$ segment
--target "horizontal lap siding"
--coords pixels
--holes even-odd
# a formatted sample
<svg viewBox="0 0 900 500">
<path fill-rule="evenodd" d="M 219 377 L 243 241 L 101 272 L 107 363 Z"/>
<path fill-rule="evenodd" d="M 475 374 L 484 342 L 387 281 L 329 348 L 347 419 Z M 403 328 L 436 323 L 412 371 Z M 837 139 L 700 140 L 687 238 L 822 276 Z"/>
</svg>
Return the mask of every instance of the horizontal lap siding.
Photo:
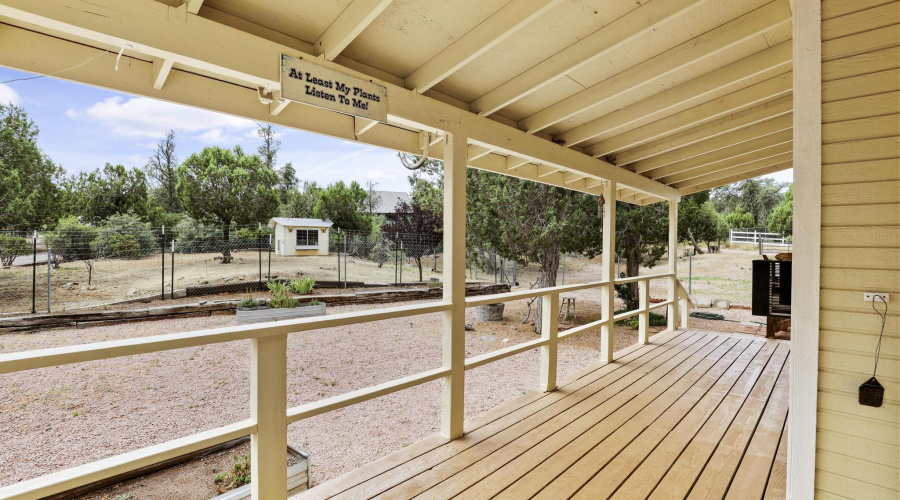
<svg viewBox="0 0 900 500">
<path fill-rule="evenodd" d="M 823 104 L 822 109 L 822 211 L 819 382 L 816 479 L 817 498 L 853 498 L 896 499 L 900 490 L 900 304 L 900 2 L 880 0 L 824 0 L 822 11 Z M 885 404 L 880 408 L 858 406 L 856 388 L 871 375 L 874 351 L 881 323 L 870 304 L 862 301 L 862 291 L 883 291 L 892 294 L 877 377 L 885 388 Z"/>
</svg>

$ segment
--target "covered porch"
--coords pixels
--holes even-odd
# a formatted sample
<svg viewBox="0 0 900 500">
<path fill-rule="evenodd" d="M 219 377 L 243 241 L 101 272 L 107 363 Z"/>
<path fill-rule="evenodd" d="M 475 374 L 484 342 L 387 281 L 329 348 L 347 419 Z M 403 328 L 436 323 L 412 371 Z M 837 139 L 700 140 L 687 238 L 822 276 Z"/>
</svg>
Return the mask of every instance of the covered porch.
<svg viewBox="0 0 900 500">
<path fill-rule="evenodd" d="M 580 499 L 709 498 L 774 499 L 785 498 L 790 343 L 785 341 L 767 340 L 747 335 L 680 330 L 658 334 L 646 345 L 638 344 L 620 352 L 616 362 L 593 364 L 567 378 L 555 392 L 532 392 L 466 422 L 464 437 L 451 441 L 436 435 L 380 459 L 293 498 L 300 500 L 382 498 L 576 498 Z"/>
</svg>

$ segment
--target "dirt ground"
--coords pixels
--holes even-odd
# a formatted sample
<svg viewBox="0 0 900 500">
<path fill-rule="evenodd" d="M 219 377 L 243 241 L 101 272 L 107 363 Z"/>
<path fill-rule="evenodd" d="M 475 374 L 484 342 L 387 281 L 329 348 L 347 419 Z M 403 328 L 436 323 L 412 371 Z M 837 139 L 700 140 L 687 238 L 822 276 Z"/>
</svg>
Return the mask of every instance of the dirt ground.
<svg viewBox="0 0 900 500">
<path fill-rule="evenodd" d="M 7 473 L 0 477 L 0 486 L 228 424 L 249 417 L 249 340 L 0 375 L 0 466 Z M 288 405 L 295 406 L 431 369 L 440 365 L 441 318 L 434 314 L 290 335 L 288 346 Z M 440 381 L 436 381 L 290 425 L 288 443 L 311 454 L 311 479 L 315 485 L 427 437 L 439 429 Z M 235 316 L 226 315 L 20 334 L 0 335 L 0 352 L 11 352 L 235 325 Z M 539 353 L 536 349 L 469 371 L 466 375 L 466 419 L 533 390 L 538 386 Z M 519 324 L 525 316 L 526 300 L 507 303 L 503 322 L 476 322 L 472 308 L 466 318 L 476 328 L 465 336 L 467 358 L 536 338 L 530 326 Z M 596 360 L 599 352 L 599 328 L 560 343 L 559 374 L 560 378 Z M 726 252 L 693 258 L 695 296 L 717 280 L 702 281 L 706 268 L 725 262 L 738 269 L 756 257 L 751 252 Z M 577 317 L 561 322 L 561 329 L 593 321 L 601 317 L 599 289 L 575 291 Z M 744 309 L 710 310 L 726 317 L 725 321 L 690 319 L 690 328 L 734 332 L 742 321 L 763 322 Z M 567 258 L 566 284 L 597 280 L 598 259 Z M 134 498 L 196 498 L 196 494 L 180 496 L 146 481 L 130 490 L 119 489 L 111 499 L 132 493 Z M 636 343 L 637 332 L 616 326 L 616 350 Z M 186 474 L 175 469 L 173 479 L 204 485 L 208 474 Z M 519 282 L 525 286 L 537 267 L 519 267 Z M 651 298 L 665 298 L 665 281 L 651 285 Z M 331 313 L 380 307 L 375 305 L 332 308 Z M 641 274 L 663 272 L 656 267 Z M 163 302 L 168 305 L 197 298 Z"/>
<path fill-rule="evenodd" d="M 89 286 L 87 268 L 83 262 L 65 262 L 57 269 L 51 269 L 50 290 L 52 312 L 95 306 L 159 294 L 164 279 L 167 294 L 172 289 L 171 256 L 166 256 L 166 274 L 162 276 L 160 255 L 131 260 L 99 260 L 94 263 Z M 751 261 L 760 257 L 756 251 L 723 248 L 720 253 L 698 255 L 688 259 L 682 247 L 679 254 L 678 273 L 686 288 L 690 285 L 693 295 L 713 299 L 726 299 L 736 304 L 750 305 L 751 288 Z M 215 260 L 220 254 L 177 254 L 175 261 L 174 290 L 181 290 L 187 287 L 256 282 L 260 279 L 260 255 L 254 251 L 235 251 L 235 263 L 224 265 Z M 347 275 L 348 280 L 369 283 L 392 283 L 401 278 L 403 282 L 418 281 L 418 269 L 412 261 L 402 264 L 402 279 L 392 260 L 379 267 L 377 263 L 356 257 L 341 259 L 341 276 Z M 282 257 L 272 254 L 271 259 L 271 276 L 286 278 L 310 276 L 319 281 L 338 279 L 338 256 Z M 13 267 L 0 270 L 0 313 L 30 313 L 32 301 L 32 267 Z M 575 255 L 567 255 L 558 277 L 558 283 L 575 283 L 599 280 L 600 255 L 592 259 Z M 40 313 L 47 310 L 47 266 L 39 266 L 36 275 L 35 298 L 36 308 Z M 441 279 L 442 254 L 423 260 L 423 280 Z M 517 281 L 526 288 L 537 280 L 539 270 L 536 264 L 517 266 Z M 656 280 L 650 283 L 653 296 L 664 297 L 666 292 L 665 280 Z M 660 261 L 655 267 L 641 269 L 641 275 L 663 273 L 666 269 L 666 261 Z M 269 275 L 269 255 L 262 254 L 262 277 Z M 478 281 L 493 281 L 494 276 L 478 272 Z M 469 280 L 475 280 L 476 273 L 470 271 Z"/>
</svg>

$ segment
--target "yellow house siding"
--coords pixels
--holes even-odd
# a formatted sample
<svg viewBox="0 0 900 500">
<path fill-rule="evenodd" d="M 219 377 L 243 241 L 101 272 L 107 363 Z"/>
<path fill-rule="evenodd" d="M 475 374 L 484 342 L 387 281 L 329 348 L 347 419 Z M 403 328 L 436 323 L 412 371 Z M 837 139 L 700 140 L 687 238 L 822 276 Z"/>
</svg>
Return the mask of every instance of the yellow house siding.
<svg viewBox="0 0 900 500">
<path fill-rule="evenodd" d="M 819 387 L 817 425 L 816 486 L 817 498 L 897 499 L 900 494 L 900 69 L 900 2 L 879 0 L 825 0 L 822 4 L 822 81 L 822 214 L 820 296 Z M 862 301 L 862 291 L 891 292 L 891 300 L 877 377 L 885 388 L 885 403 L 880 409 L 858 405 L 856 388 L 870 376 L 881 322 L 869 303 Z"/>
</svg>

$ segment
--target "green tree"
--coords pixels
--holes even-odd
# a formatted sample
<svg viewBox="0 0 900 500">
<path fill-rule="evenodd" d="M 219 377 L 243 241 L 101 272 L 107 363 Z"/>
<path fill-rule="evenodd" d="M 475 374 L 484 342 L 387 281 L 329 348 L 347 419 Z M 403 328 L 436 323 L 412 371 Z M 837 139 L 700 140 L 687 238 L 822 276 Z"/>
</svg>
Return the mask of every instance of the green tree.
<svg viewBox="0 0 900 500">
<path fill-rule="evenodd" d="M 57 184 L 61 180 L 63 169 L 52 162 L 40 149 L 37 144 L 39 130 L 21 107 L 0 104 L 0 227 L 24 229 L 37 228 L 53 222 L 59 217 L 61 194 Z"/>
<path fill-rule="evenodd" d="M 274 214 L 278 206 L 278 173 L 266 166 L 257 155 L 245 155 L 238 146 L 233 151 L 217 147 L 208 147 L 198 154 L 192 154 L 177 170 L 178 179 L 176 189 L 183 207 L 190 216 L 199 220 L 215 220 L 222 226 L 223 263 L 231 263 L 231 253 L 228 245 L 231 223 L 244 224 L 266 221 Z"/>
<path fill-rule="evenodd" d="M 336 226 L 344 230 L 369 231 L 371 227 L 371 218 L 365 212 L 366 191 L 354 180 L 347 186 L 342 180 L 330 185 L 319 193 L 319 199 L 313 212 L 316 218 L 331 220 Z"/>
<path fill-rule="evenodd" d="M 369 216 L 374 216 L 377 209 L 383 200 L 382 196 L 376 189 L 379 184 L 370 180 L 365 184 L 366 196 L 365 205 Z"/>
<path fill-rule="evenodd" d="M 734 211 L 725 215 L 725 222 L 729 229 L 738 229 L 751 228 L 755 227 L 756 222 L 752 214 L 748 213 L 743 207 L 739 207 Z"/>
<path fill-rule="evenodd" d="M 618 258 L 625 261 L 626 276 L 638 276 L 641 267 L 653 268 L 668 249 L 668 207 L 666 203 L 658 203 L 645 206 L 641 206 L 618 202 L 616 213 L 616 250 Z M 638 307 L 639 287 L 637 283 L 616 285 L 616 291 L 625 304 L 626 310 L 632 310 Z"/>
<path fill-rule="evenodd" d="M 95 225 L 113 215 L 130 213 L 148 222 L 153 211 L 146 174 L 138 169 L 130 169 L 120 165 L 106 164 L 103 169 L 97 169 L 89 173 L 83 172 L 65 183 L 72 212 Z"/>
<path fill-rule="evenodd" d="M 743 227 L 755 227 L 765 225 L 774 209 L 783 201 L 786 183 L 779 183 L 770 178 L 755 178 L 714 189 L 711 195 L 715 207 L 720 213 L 729 214 L 741 209 L 752 217 L 752 223 Z"/>
<path fill-rule="evenodd" d="M 303 181 L 301 185 L 286 192 L 278 209 L 278 215 L 282 217 L 312 218 L 315 217 L 315 208 L 318 203 L 321 190 L 315 182 Z"/>
<path fill-rule="evenodd" d="M 788 188 L 785 195 L 785 199 L 777 206 L 770 216 L 768 224 L 770 231 L 782 233 L 788 235 L 792 235 L 793 223 L 793 183 Z"/>
<path fill-rule="evenodd" d="M 264 165 L 270 169 L 275 170 L 276 164 L 277 154 L 280 149 L 281 141 L 277 140 L 273 124 L 258 124 L 259 128 L 257 132 L 258 137 L 262 140 L 262 144 L 258 148 L 257 152 Z"/>
<path fill-rule="evenodd" d="M 26 238 L 22 237 L 0 234 L 0 266 L 9 268 L 18 256 L 32 253 L 32 246 Z"/>
<path fill-rule="evenodd" d="M 60 219 L 55 230 L 44 235 L 44 242 L 54 255 L 65 261 L 91 259 L 96 256 L 98 231 L 96 227 L 81 223 L 77 216 L 68 216 Z"/>
<path fill-rule="evenodd" d="M 712 241 L 716 240 L 720 236 L 719 221 L 719 216 L 710 200 L 709 190 L 684 196 L 679 204 L 678 225 L 680 241 L 690 241 L 696 254 L 704 253 L 699 249 L 698 240 L 706 242 L 708 250 Z"/>
<path fill-rule="evenodd" d="M 157 239 L 149 223 L 132 214 L 117 214 L 109 217 L 102 222 L 98 231 L 97 246 L 97 253 L 103 257 L 130 259 L 139 259 L 158 251 L 159 247 Z"/>
<path fill-rule="evenodd" d="M 403 253 L 415 261 L 419 272 L 419 282 L 423 281 L 423 268 L 422 259 L 434 249 L 438 235 L 442 233 L 442 219 L 434 213 L 422 207 L 414 198 L 411 204 L 404 201 L 399 201 L 395 208 L 395 212 L 388 216 L 392 223 L 389 231 L 395 234 L 394 242 L 402 246 Z"/>
<path fill-rule="evenodd" d="M 297 188 L 298 186 L 298 180 L 296 176 L 296 172 L 291 163 L 289 162 L 284 165 L 283 167 L 278 170 L 279 178 L 279 182 L 278 186 L 282 201 L 283 203 L 287 193 Z"/>
<path fill-rule="evenodd" d="M 146 166 L 146 174 L 154 183 L 154 196 L 162 209 L 170 213 L 177 213 L 181 211 L 181 206 L 176 191 L 178 159 L 176 154 L 174 141 L 175 129 L 169 129 L 157 145 L 156 149 L 150 157 Z"/>
<path fill-rule="evenodd" d="M 556 286 L 561 252 L 577 252 L 592 257 L 600 251 L 602 222 L 598 212 L 598 201 L 595 196 L 484 171 L 469 170 L 467 175 L 468 229 L 473 240 L 488 244 L 502 257 L 524 264 L 535 262 L 540 264 L 539 288 Z M 539 305 L 533 331 L 540 333 L 542 312 Z"/>
</svg>

